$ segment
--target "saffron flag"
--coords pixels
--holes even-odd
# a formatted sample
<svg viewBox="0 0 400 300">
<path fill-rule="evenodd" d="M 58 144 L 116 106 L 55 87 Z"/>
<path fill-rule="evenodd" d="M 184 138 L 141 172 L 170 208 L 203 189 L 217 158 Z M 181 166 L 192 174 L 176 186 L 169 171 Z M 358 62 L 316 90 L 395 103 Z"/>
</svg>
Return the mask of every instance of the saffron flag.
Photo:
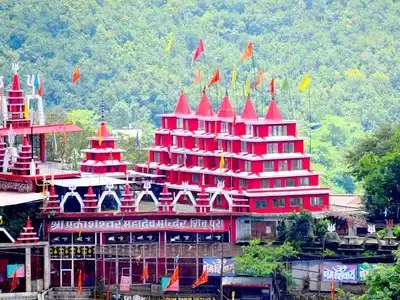
<svg viewBox="0 0 400 300">
<path fill-rule="evenodd" d="M 264 75 L 264 70 L 262 69 L 261 68 L 258 74 L 257 78 L 254 84 L 254 88 L 256 89 L 259 85 L 263 83 L 264 77 L 263 79 Z"/>
<path fill-rule="evenodd" d="M 236 124 L 236 120 L 237 116 L 235 110 L 233 113 L 232 123 L 234 127 Z"/>
<path fill-rule="evenodd" d="M 15 265 L 15 267 L 12 281 L 10 291 L 11 292 L 17 288 L 18 287 L 17 274 L 17 265 Z"/>
<path fill-rule="evenodd" d="M 310 85 L 311 79 L 309 74 L 307 73 L 302 81 L 299 86 L 299 90 L 302 91 L 306 90 Z"/>
<path fill-rule="evenodd" d="M 83 281 L 82 274 L 82 270 L 79 270 L 78 283 L 78 294 L 80 294 L 81 296 L 82 292 L 82 285 Z"/>
<path fill-rule="evenodd" d="M 242 54 L 241 61 L 242 62 L 249 58 L 253 56 L 253 43 L 250 41 L 247 46 L 244 50 Z"/>
<path fill-rule="evenodd" d="M 142 254 L 138 255 L 135 259 L 137 264 L 139 264 L 140 261 L 142 257 Z"/>
<path fill-rule="evenodd" d="M 249 97 L 250 95 L 250 88 L 251 90 L 250 85 L 250 79 L 247 79 L 245 85 L 245 92 L 244 90 L 245 94 L 245 97 Z"/>
<path fill-rule="evenodd" d="M 201 74 L 200 69 L 197 69 L 196 77 L 194 78 L 193 85 L 195 85 L 199 83 L 200 83 L 201 78 Z"/>
<path fill-rule="evenodd" d="M 219 82 L 220 78 L 219 70 L 218 67 L 217 67 L 215 72 L 212 77 L 208 85 L 208 87 L 209 87 L 218 82 Z"/>
<path fill-rule="evenodd" d="M 209 270 L 205 269 L 201 276 L 193 283 L 192 288 L 196 288 L 198 286 L 208 282 L 208 271 Z"/>
<path fill-rule="evenodd" d="M 24 104 L 24 117 L 25 119 L 29 119 L 29 101 L 27 98 Z"/>
<path fill-rule="evenodd" d="M 270 91 L 272 99 L 274 99 L 275 95 L 274 79 L 273 77 L 270 83 Z"/>
<path fill-rule="evenodd" d="M 41 97 L 43 96 L 43 83 L 41 79 L 40 82 L 37 94 Z"/>
<path fill-rule="evenodd" d="M 75 84 L 79 79 L 80 81 L 80 71 L 78 67 L 77 66 L 73 73 L 72 78 L 72 83 Z"/>
<path fill-rule="evenodd" d="M 225 166 L 225 160 L 223 154 L 222 155 L 220 159 L 219 166 L 219 167 L 221 170 L 222 173 L 222 170 Z M 223 153 L 223 148 L 222 151 Z"/>
<path fill-rule="evenodd" d="M 56 154 L 58 151 L 58 150 L 56 138 L 54 131 L 52 133 L 52 145 L 55 152 Z"/>
<path fill-rule="evenodd" d="M 149 279 L 149 274 L 148 263 L 145 263 L 143 269 L 143 271 L 141 277 L 142 284 L 144 284 L 146 281 L 147 280 Z"/>
<path fill-rule="evenodd" d="M 232 73 L 232 88 L 235 89 L 236 89 L 236 81 L 237 75 L 236 66 L 234 63 Z"/>
<path fill-rule="evenodd" d="M 174 38 L 175 37 L 171 34 L 168 40 L 168 42 L 167 46 L 165 50 L 166 53 L 170 53 L 172 49 Z"/>
<path fill-rule="evenodd" d="M 179 265 L 177 265 L 171 277 L 169 282 L 164 291 L 178 291 L 179 289 Z"/>
<path fill-rule="evenodd" d="M 203 42 L 202 40 L 199 40 L 198 46 L 194 54 L 193 61 L 193 63 L 199 58 L 204 51 L 204 47 Z"/>
<path fill-rule="evenodd" d="M 103 137 L 102 133 L 102 129 L 101 124 L 98 129 L 98 142 L 100 147 L 102 144 Z"/>
</svg>

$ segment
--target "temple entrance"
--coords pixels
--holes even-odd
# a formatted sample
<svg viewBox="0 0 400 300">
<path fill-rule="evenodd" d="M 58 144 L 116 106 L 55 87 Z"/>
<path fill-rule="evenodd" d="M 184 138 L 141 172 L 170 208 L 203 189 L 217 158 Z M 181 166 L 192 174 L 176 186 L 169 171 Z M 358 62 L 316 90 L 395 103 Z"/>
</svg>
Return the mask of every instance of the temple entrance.
<svg viewBox="0 0 400 300">
<path fill-rule="evenodd" d="M 72 270 L 70 269 L 62 269 L 61 272 L 61 287 L 72 287 Z"/>
<path fill-rule="evenodd" d="M 64 212 L 81 212 L 81 205 L 77 198 L 73 196 L 70 196 L 70 198 L 69 196 L 65 202 L 64 207 Z"/>
</svg>

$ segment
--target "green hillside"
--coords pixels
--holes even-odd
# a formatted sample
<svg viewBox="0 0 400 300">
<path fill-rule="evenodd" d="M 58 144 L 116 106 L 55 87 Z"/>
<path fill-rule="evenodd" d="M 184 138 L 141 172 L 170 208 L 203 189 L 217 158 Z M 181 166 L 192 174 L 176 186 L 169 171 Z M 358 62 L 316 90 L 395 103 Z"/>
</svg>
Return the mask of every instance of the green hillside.
<svg viewBox="0 0 400 300">
<path fill-rule="evenodd" d="M 326 172 L 325 181 L 341 192 L 354 192 L 354 186 L 343 163 L 343 153 L 363 132 L 372 130 L 380 124 L 395 122 L 400 119 L 400 17 L 400 2 L 389 0 L 370 1 L 364 0 L 299 0 L 230 0 L 222 1 L 200 0 L 145 0 L 126 1 L 118 0 L 56 0 L 9 0 L 0 2 L 0 17 L 2 22 L 0 38 L 0 71 L 8 81 L 11 71 L 11 62 L 20 61 L 20 74 L 39 73 L 44 80 L 44 94 L 47 105 L 58 109 L 89 109 L 99 112 L 101 99 L 105 101 L 109 121 L 115 128 L 132 124 L 148 128 L 149 121 L 158 124 L 157 113 L 172 110 L 180 89 L 186 92 L 193 107 L 198 103 L 201 87 L 192 85 L 196 69 L 200 68 L 203 75 L 202 86 L 207 82 L 218 65 L 223 75 L 219 89 L 212 87 L 209 92 L 216 108 L 227 87 L 234 104 L 240 110 L 243 104 L 242 86 L 248 77 L 253 81 L 259 68 L 264 68 L 266 81 L 262 89 L 251 92 L 260 113 L 264 112 L 268 100 L 267 83 L 273 75 L 277 80 L 277 100 L 285 117 L 308 120 L 308 96 L 298 92 L 297 87 L 306 71 L 311 75 L 312 120 L 325 125 L 313 134 L 314 166 Z M 255 69 L 250 62 L 240 65 L 240 55 L 249 40 L 254 41 Z M 191 61 L 199 39 L 204 39 L 205 53 L 192 68 Z M 238 64 L 238 90 L 233 92 L 230 87 L 230 78 L 233 64 Z M 71 82 L 72 71 L 77 66 L 81 69 L 81 79 L 75 87 Z M 165 54 L 168 38 L 173 33 L 174 43 L 171 54 Z M 289 78 L 290 92 L 280 92 L 284 77 Z"/>
</svg>

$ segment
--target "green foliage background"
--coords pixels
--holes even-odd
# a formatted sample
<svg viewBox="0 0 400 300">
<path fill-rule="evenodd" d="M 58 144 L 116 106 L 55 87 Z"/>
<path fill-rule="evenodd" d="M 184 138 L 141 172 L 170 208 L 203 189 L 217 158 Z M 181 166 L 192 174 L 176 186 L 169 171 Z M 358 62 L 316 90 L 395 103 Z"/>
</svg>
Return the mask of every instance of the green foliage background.
<svg viewBox="0 0 400 300">
<path fill-rule="evenodd" d="M 148 131 L 159 122 L 156 114 L 172 111 L 179 91 L 185 90 L 193 109 L 200 98 L 200 86 L 192 86 L 195 68 L 199 67 L 203 75 L 202 85 L 206 84 L 217 64 L 222 72 L 221 85 L 208 91 L 216 110 L 226 87 L 235 106 L 240 112 L 243 105 L 242 86 L 247 77 L 254 81 L 257 68 L 264 67 L 267 82 L 273 76 L 277 78 L 277 100 L 284 116 L 301 120 L 308 119 L 307 96 L 297 92 L 297 85 L 307 71 L 312 77 L 311 89 L 312 121 L 325 124 L 313 134 L 312 150 L 316 169 L 324 172 L 323 184 L 331 185 L 335 192 L 354 192 L 357 188 L 348 174 L 343 159 L 343 150 L 364 132 L 375 128 L 381 123 L 390 123 L 400 118 L 399 92 L 400 88 L 399 53 L 400 2 L 390 0 L 317 1 L 259 0 L 237 0 L 223 1 L 201 0 L 135 0 L 81 0 L 9 0 L 0 2 L 0 16 L 2 23 L 0 30 L 0 70 L 7 81 L 11 76 L 10 62 L 20 61 L 21 74 L 39 73 L 44 81 L 44 94 L 47 107 L 56 110 L 90 109 L 100 116 L 100 102 L 104 99 L 108 120 L 115 129 L 130 125 Z M 266 83 L 260 90 L 251 92 L 259 113 L 264 114 L 268 99 Z M 255 69 L 250 62 L 239 64 L 241 52 L 250 39 L 255 43 Z M 205 53 L 192 68 L 191 59 L 199 39 L 204 39 Z M 238 64 L 238 90 L 230 90 L 230 77 L 233 64 Z M 71 73 L 76 66 L 80 67 L 81 79 L 75 87 L 71 82 Z M 168 38 L 173 33 L 174 43 L 171 54 L 164 54 Z M 284 93 L 279 89 L 285 77 L 289 79 L 291 89 Z"/>
</svg>

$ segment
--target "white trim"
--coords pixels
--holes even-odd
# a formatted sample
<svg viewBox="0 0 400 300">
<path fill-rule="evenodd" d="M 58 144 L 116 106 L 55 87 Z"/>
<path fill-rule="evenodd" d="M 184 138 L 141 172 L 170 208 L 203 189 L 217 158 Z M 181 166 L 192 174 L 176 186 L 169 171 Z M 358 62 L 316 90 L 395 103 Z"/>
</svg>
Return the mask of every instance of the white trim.
<svg viewBox="0 0 400 300">
<path fill-rule="evenodd" d="M 139 212 L 139 204 L 142 199 L 144 195 L 150 195 L 150 196 L 153 200 L 156 206 L 156 210 L 160 204 L 159 202 L 152 191 L 145 190 L 147 191 L 141 191 L 135 200 L 135 204 L 134 204 L 136 208 L 136 211 Z"/>
<path fill-rule="evenodd" d="M 97 209 L 98 212 L 101 212 L 101 209 L 102 203 L 104 200 L 106 196 L 111 195 L 116 200 L 117 204 L 117 209 L 118 213 L 120 211 L 121 203 L 121 202 L 117 195 L 115 191 L 107 190 L 105 190 L 101 195 L 101 197 L 100 197 Z"/>
<path fill-rule="evenodd" d="M 173 201 L 172 203 L 173 207 L 173 211 L 176 211 L 176 205 L 180 197 L 180 196 L 185 195 L 185 196 L 187 195 L 193 206 L 196 206 L 196 202 L 194 197 L 191 191 L 184 189 L 186 190 L 180 190 L 176 196 L 175 196 Z"/>
<path fill-rule="evenodd" d="M 64 213 L 64 206 L 69 196 L 70 197 L 75 197 L 77 199 L 81 206 L 81 208 L 80 212 L 83 212 L 84 204 L 82 199 L 78 192 L 73 191 L 69 191 L 71 192 L 68 192 L 64 195 L 60 204 L 61 212 Z"/>
<path fill-rule="evenodd" d="M 15 243 L 15 242 L 14 238 L 10 235 L 6 229 L 2 227 L 0 227 L 0 231 L 2 232 L 10 239 L 11 243 Z"/>
<path fill-rule="evenodd" d="M 213 210 L 213 204 L 216 199 L 217 196 L 221 194 L 225 196 L 226 200 L 228 201 L 229 207 L 229 212 L 232 212 L 232 207 L 233 203 L 232 202 L 232 198 L 229 196 L 230 195 L 223 190 L 221 190 L 216 192 L 215 192 L 212 196 L 210 200 L 210 207 L 212 212 Z"/>
</svg>

